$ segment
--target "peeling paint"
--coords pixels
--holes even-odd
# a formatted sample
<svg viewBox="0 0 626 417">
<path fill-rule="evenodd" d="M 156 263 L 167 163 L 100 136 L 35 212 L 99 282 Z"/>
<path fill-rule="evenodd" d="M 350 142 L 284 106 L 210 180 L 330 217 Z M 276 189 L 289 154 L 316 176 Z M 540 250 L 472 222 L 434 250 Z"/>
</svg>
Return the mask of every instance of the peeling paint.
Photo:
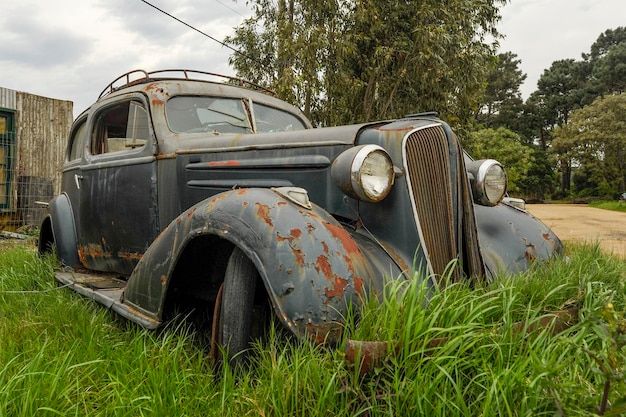
<svg viewBox="0 0 626 417">
<path fill-rule="evenodd" d="M 257 216 L 261 218 L 268 226 L 273 227 L 273 223 L 272 219 L 270 215 L 270 210 L 269 206 L 258 203 L 255 203 L 255 207 L 257 207 Z"/>
<path fill-rule="evenodd" d="M 345 229 L 340 226 L 334 225 L 329 223 L 325 223 L 325 226 L 335 238 L 342 242 L 344 248 L 348 254 L 353 254 L 360 253 L 359 249 L 356 243 Z"/>
<path fill-rule="evenodd" d="M 212 167 L 236 167 L 241 166 L 241 162 L 236 160 L 227 160 L 225 161 L 211 161 L 207 162 L 207 166 Z"/>
</svg>

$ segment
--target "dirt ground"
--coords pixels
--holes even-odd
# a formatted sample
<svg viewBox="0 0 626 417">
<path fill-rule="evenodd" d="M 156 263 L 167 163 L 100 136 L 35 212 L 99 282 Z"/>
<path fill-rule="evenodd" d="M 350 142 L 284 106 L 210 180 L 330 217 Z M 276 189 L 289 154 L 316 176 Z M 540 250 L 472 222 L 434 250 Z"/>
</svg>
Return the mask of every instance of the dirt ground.
<svg viewBox="0 0 626 417">
<path fill-rule="evenodd" d="M 566 243 L 570 241 L 593 242 L 599 241 L 602 249 L 626 259 L 626 213 L 593 208 L 585 205 L 541 204 L 526 205 L 529 212 L 540 219 L 555 232 L 560 239 Z"/>
</svg>

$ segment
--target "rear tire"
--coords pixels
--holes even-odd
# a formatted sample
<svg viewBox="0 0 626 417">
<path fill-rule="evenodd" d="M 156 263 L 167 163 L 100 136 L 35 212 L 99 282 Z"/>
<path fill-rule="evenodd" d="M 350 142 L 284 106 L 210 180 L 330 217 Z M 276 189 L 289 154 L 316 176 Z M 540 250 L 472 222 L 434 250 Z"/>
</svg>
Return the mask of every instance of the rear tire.
<svg viewBox="0 0 626 417">
<path fill-rule="evenodd" d="M 246 351 L 250 346 L 254 302 L 258 273 L 254 264 L 239 248 L 235 247 L 229 259 L 225 274 L 219 315 L 218 332 L 218 343 L 224 349 L 222 361 L 227 360 L 232 369 L 245 364 Z"/>
</svg>

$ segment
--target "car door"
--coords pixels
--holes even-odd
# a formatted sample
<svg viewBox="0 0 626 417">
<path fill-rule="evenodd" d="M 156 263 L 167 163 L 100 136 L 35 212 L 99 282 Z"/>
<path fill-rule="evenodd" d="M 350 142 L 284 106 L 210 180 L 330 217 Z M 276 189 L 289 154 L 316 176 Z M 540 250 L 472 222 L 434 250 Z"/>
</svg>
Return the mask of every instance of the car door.
<svg viewBox="0 0 626 417">
<path fill-rule="evenodd" d="M 150 121 L 147 105 L 142 97 L 138 96 L 119 100 L 97 109 L 90 119 L 88 142 L 81 167 L 75 178 L 80 198 L 77 230 L 79 247 L 79 256 L 84 266 L 92 270 L 116 272 L 128 277 L 142 255 L 158 233 L 158 220 L 156 176 L 156 143 Z"/>
</svg>

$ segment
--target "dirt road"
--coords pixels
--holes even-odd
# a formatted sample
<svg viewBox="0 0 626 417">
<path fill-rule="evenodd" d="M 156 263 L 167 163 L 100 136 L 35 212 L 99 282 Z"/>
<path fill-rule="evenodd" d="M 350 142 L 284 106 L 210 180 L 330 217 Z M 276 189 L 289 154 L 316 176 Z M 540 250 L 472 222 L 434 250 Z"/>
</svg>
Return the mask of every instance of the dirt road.
<svg viewBox="0 0 626 417">
<path fill-rule="evenodd" d="M 564 242 L 571 241 L 592 242 L 599 241 L 602 249 L 626 259 L 626 213 L 593 208 L 583 205 L 541 204 L 537 205 L 527 205 L 528 211 L 540 219 L 556 233 Z"/>
</svg>

